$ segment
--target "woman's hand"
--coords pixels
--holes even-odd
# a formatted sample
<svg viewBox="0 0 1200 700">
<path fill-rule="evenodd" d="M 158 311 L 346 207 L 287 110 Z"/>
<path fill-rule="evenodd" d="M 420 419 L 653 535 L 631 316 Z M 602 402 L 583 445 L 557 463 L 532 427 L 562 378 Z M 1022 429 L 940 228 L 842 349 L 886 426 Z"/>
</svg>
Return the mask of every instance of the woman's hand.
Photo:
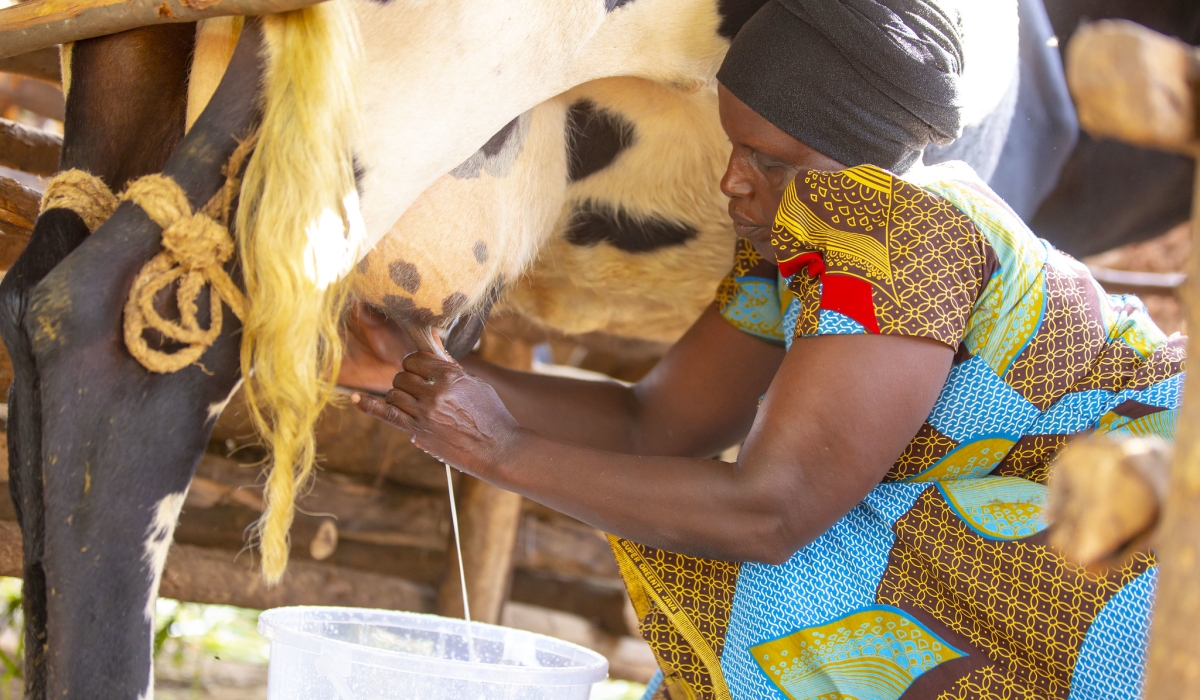
<svg viewBox="0 0 1200 700">
<path fill-rule="evenodd" d="M 490 385 L 468 374 L 458 364 L 442 360 L 429 353 L 419 352 L 408 355 L 403 362 L 403 371 L 395 375 L 392 389 L 386 396 L 386 402 L 368 394 L 356 393 L 350 398 L 361 411 L 382 420 L 411 435 L 414 444 L 432 456 L 454 467 L 484 478 L 510 455 L 520 438 L 521 428 Z"/>
</svg>

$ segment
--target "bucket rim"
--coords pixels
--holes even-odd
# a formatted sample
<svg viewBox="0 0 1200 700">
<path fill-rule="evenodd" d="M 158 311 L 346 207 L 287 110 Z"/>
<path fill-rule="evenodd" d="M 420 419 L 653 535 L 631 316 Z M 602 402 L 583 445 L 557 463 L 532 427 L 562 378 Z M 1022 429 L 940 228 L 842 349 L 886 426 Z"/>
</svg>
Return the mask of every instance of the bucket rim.
<svg viewBox="0 0 1200 700">
<path fill-rule="evenodd" d="M 332 606 L 286 606 L 260 612 L 257 626 L 259 632 L 271 642 L 313 653 L 350 652 L 365 662 L 400 672 L 470 681 L 538 686 L 569 686 L 592 685 L 606 679 L 609 663 L 603 655 L 584 646 L 539 633 L 480 622 L 470 622 L 470 631 L 484 639 L 495 641 L 497 634 L 518 634 L 534 640 L 543 640 L 565 655 L 570 652 L 592 661 L 583 665 L 564 667 L 510 666 L 431 657 L 394 650 L 377 648 L 330 638 L 288 627 L 287 621 L 298 614 L 303 621 L 321 621 L 321 616 L 330 614 L 349 615 L 349 619 L 327 620 L 355 624 L 388 624 L 401 627 L 405 622 L 417 623 L 414 628 L 434 631 L 437 627 L 459 628 L 464 634 L 468 623 L 464 620 L 431 614 L 379 609 Z"/>
</svg>

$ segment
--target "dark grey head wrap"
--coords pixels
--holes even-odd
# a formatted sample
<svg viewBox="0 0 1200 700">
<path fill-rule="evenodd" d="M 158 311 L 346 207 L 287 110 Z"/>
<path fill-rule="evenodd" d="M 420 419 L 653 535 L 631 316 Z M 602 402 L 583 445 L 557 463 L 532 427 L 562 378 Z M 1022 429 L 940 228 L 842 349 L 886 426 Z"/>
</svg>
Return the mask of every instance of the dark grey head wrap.
<svg viewBox="0 0 1200 700">
<path fill-rule="evenodd" d="M 869 163 L 894 171 L 906 170 L 929 143 L 946 144 L 961 134 L 961 109 L 958 86 L 963 66 L 963 53 L 955 16 L 942 9 L 937 0 L 770 0 L 746 23 L 735 38 L 717 77 L 728 90 L 769 121 L 814 149 L 849 166 Z"/>
</svg>

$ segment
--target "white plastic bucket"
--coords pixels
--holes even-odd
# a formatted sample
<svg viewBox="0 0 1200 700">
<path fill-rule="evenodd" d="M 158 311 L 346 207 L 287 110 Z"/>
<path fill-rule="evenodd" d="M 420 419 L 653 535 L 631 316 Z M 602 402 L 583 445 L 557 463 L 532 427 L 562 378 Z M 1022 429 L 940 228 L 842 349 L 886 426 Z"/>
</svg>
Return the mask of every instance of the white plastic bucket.
<svg viewBox="0 0 1200 700">
<path fill-rule="evenodd" d="M 587 700 L 592 685 L 606 678 L 608 663 L 602 655 L 577 645 L 525 631 L 479 623 L 469 625 L 474 654 L 470 656 L 466 621 L 421 614 L 366 609 L 304 606 L 272 609 L 259 615 L 258 630 L 271 641 L 267 700 Z"/>
</svg>

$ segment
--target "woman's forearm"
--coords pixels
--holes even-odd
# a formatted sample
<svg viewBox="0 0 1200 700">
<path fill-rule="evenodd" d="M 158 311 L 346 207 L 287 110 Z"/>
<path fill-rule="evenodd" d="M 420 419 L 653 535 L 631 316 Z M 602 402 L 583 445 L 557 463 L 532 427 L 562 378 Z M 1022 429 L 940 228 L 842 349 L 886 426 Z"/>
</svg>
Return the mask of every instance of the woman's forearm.
<svg viewBox="0 0 1200 700">
<path fill-rule="evenodd" d="M 632 389 L 614 381 L 589 381 L 510 370 L 469 355 L 460 362 L 467 371 L 484 380 L 494 388 L 507 408 L 522 426 L 555 440 L 616 452 L 636 453 L 636 428 L 638 421 L 638 399 Z"/>
<path fill-rule="evenodd" d="M 793 499 L 785 507 L 776 501 L 783 493 L 797 494 L 795 486 L 765 483 L 771 474 L 711 459 L 618 455 L 551 440 L 526 430 L 519 441 L 496 467 L 481 475 L 502 488 L 510 489 L 617 536 L 669 551 L 729 561 L 758 561 L 778 563 L 796 550 L 795 533 L 779 518 L 781 512 L 812 512 Z M 814 522 L 810 538 L 815 538 L 827 524 Z"/>
</svg>

